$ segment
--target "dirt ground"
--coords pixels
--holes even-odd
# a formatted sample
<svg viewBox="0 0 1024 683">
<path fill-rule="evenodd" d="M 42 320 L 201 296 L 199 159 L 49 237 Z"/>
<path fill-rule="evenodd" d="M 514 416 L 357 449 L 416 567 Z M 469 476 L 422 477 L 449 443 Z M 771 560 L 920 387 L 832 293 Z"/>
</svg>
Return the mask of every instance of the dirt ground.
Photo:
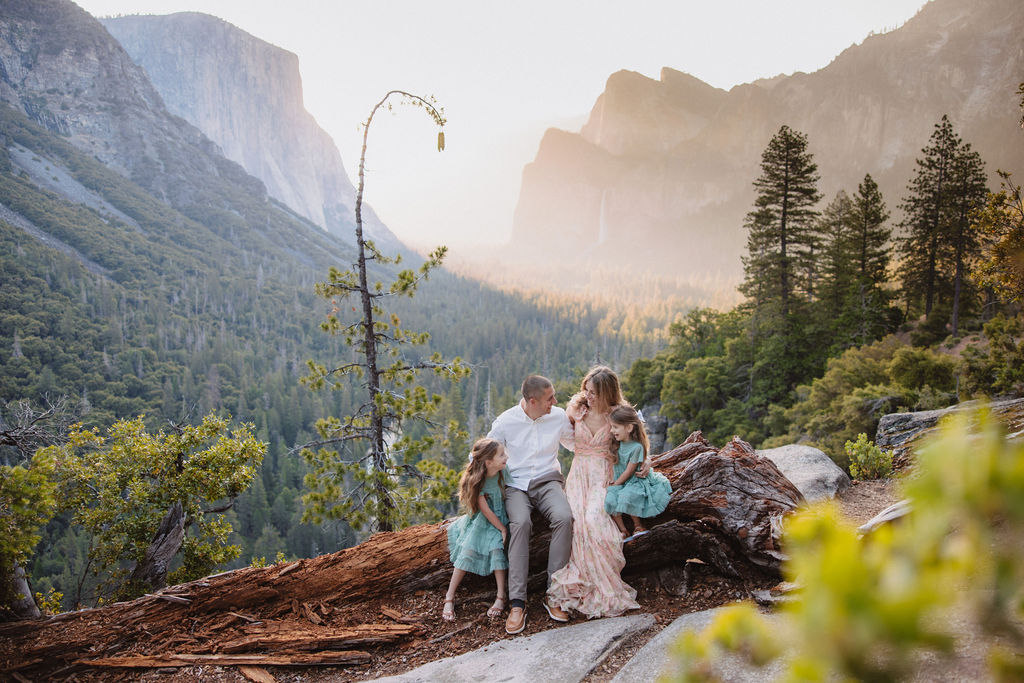
<svg viewBox="0 0 1024 683">
<path fill-rule="evenodd" d="M 455 623 L 441 620 L 442 592 L 421 592 L 403 599 L 396 599 L 375 605 L 377 612 L 360 615 L 368 622 L 388 621 L 379 610 L 391 608 L 423 625 L 423 633 L 400 647 L 374 652 L 370 664 L 347 667 L 269 667 L 265 670 L 278 681 L 304 683 L 363 681 L 407 671 L 434 660 L 456 656 L 508 637 L 504 631 L 504 617 L 488 619 L 484 613 L 493 599 L 492 583 L 472 582 L 460 592 Z M 655 616 L 655 625 L 637 634 L 584 680 L 590 683 L 609 681 L 633 655 L 662 629 L 680 615 L 711 608 L 750 597 L 751 591 L 767 588 L 771 585 L 736 584 L 691 565 L 693 579 L 685 595 L 673 596 L 656 587 L 653 577 L 627 574 L 626 579 L 638 592 L 637 599 L 643 611 Z M 234 667 L 197 667 L 118 672 L 104 671 L 102 678 L 82 677 L 78 680 L 183 682 L 200 680 L 221 682 L 259 680 L 259 672 L 251 673 L 249 679 Z M 896 485 L 893 481 L 857 482 L 837 499 L 843 513 L 855 526 L 861 524 L 895 501 Z M 528 602 L 526 635 L 561 626 L 550 620 L 541 606 L 539 595 L 533 595 Z"/>
</svg>

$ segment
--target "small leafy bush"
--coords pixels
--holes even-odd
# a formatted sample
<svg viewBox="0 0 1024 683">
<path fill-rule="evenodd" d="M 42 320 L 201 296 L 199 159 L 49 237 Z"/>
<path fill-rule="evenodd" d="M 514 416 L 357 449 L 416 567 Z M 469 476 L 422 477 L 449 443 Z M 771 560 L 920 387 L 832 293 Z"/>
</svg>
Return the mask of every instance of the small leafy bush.
<svg viewBox="0 0 1024 683">
<path fill-rule="evenodd" d="M 849 469 L 852 477 L 861 480 L 885 478 L 889 476 L 892 472 L 893 451 L 885 451 L 869 440 L 865 433 L 859 433 L 856 442 L 845 441 L 845 450 L 850 462 Z"/>
<path fill-rule="evenodd" d="M 54 615 L 62 612 L 61 607 L 64 595 L 53 587 L 45 594 L 36 591 L 35 596 L 36 603 L 43 614 L 50 615 Z"/>
</svg>

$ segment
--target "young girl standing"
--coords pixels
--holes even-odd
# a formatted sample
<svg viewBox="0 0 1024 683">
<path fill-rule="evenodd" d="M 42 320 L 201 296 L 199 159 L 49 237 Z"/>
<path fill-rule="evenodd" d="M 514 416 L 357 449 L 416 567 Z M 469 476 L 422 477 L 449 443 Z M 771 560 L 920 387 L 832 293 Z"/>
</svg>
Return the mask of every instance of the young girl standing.
<svg viewBox="0 0 1024 683">
<path fill-rule="evenodd" d="M 508 458 L 503 447 L 497 440 L 485 438 L 474 443 L 471 455 L 459 482 L 459 496 L 461 504 L 468 512 L 449 526 L 447 535 L 451 560 L 455 568 L 444 600 L 442 618 L 447 621 L 455 620 L 454 599 L 457 588 L 467 572 L 485 576 L 494 573 L 498 592 L 495 602 L 487 611 L 488 616 L 499 616 L 504 609 L 506 598 L 506 572 L 508 564 L 505 548 L 508 521 L 503 500 L 504 482 L 503 472 Z"/>
<path fill-rule="evenodd" d="M 605 509 L 611 516 L 625 540 L 630 537 L 622 518 L 623 514 L 631 515 L 635 536 L 646 532 L 642 519 L 656 516 L 666 509 L 671 493 L 671 484 L 665 476 L 652 470 L 643 479 L 634 475 L 648 455 L 649 441 L 643 424 L 637 411 L 629 405 L 618 405 L 609 414 L 611 433 L 617 444 L 613 444 L 613 452 L 617 454 L 618 461 L 613 470 L 613 475 L 606 492 Z"/>
</svg>

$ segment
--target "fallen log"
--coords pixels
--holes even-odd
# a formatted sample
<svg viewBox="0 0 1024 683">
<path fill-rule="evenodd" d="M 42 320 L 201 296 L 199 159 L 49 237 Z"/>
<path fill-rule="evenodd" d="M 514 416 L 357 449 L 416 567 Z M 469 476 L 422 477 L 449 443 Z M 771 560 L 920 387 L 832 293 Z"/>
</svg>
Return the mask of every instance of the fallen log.
<svg viewBox="0 0 1024 683">
<path fill-rule="evenodd" d="M 369 661 L 371 657 L 369 653 L 358 651 L 325 651 L 314 653 L 302 653 L 267 655 L 208 655 L 183 653 L 154 656 L 134 656 L 114 657 L 80 660 L 76 663 L 85 667 L 108 668 L 146 668 L 185 667 L 199 665 L 230 666 L 288 666 L 343 665 L 360 664 Z"/>
<path fill-rule="evenodd" d="M 395 636 L 364 635 L 365 641 L 337 639 L 330 635 L 351 624 L 351 615 L 381 613 L 379 602 L 421 591 L 442 589 L 451 577 L 446 535 L 448 521 L 373 535 L 360 545 L 327 555 L 264 568 L 244 568 L 158 591 L 136 600 L 41 620 L 15 622 L 0 627 L 0 673 L 22 671 L 43 679 L 66 667 L 70 672 L 87 661 L 114 661 L 118 655 L 165 657 L 171 647 L 190 650 L 173 655 L 211 656 L 229 651 L 300 649 L 300 642 L 316 644 L 303 649 L 325 649 L 362 643 L 385 651 L 423 631 L 416 623 L 379 625 Z M 740 579 L 776 577 L 781 559 L 778 543 L 782 517 L 802 501 L 801 495 L 768 459 L 759 457 L 749 445 L 737 439 L 717 450 L 697 431 L 680 446 L 652 459 L 653 466 L 671 480 L 673 491 L 666 512 L 647 523 L 652 532 L 626 545 L 626 573 L 684 567 L 694 557 L 721 575 Z M 531 571 L 534 585 L 542 584 L 550 532 L 538 515 L 531 544 Z"/>
</svg>

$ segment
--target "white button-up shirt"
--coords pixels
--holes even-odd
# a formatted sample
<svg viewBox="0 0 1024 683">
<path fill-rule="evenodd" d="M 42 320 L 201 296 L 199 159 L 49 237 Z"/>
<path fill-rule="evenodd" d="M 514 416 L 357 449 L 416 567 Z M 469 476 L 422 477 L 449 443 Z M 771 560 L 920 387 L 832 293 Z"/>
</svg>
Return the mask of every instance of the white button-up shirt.
<svg viewBox="0 0 1024 683">
<path fill-rule="evenodd" d="M 496 418 L 488 435 L 504 445 L 508 457 L 507 466 L 508 478 L 507 485 L 526 491 L 532 479 L 551 472 L 562 472 L 557 458 L 559 443 L 572 450 L 574 446 L 574 432 L 564 410 L 556 406 L 552 407 L 549 413 L 534 420 L 527 415 L 520 403 L 504 412 Z"/>
</svg>

